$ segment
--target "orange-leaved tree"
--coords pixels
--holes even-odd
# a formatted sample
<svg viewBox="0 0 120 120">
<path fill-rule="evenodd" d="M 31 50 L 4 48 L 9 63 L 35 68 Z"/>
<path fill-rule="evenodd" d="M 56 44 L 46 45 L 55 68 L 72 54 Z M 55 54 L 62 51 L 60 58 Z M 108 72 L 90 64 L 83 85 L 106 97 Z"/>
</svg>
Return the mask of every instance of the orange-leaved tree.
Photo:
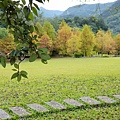
<svg viewBox="0 0 120 120">
<path fill-rule="evenodd" d="M 44 34 L 39 40 L 39 48 L 47 48 L 49 53 L 50 54 L 53 48 L 53 44 L 52 40 L 45 31 Z"/>
<path fill-rule="evenodd" d="M 0 50 L 3 54 L 7 55 L 8 54 L 13 50 L 15 49 L 17 45 L 15 44 L 14 43 L 14 38 L 12 34 L 8 34 L 10 35 L 8 37 L 4 39 L 0 39 Z"/>
</svg>

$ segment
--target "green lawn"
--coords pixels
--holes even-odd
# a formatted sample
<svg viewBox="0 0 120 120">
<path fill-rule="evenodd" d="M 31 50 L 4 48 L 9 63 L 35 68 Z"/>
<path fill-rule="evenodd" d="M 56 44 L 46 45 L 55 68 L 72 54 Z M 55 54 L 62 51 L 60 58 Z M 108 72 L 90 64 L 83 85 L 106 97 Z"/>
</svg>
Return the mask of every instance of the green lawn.
<svg viewBox="0 0 120 120">
<path fill-rule="evenodd" d="M 5 69 L 0 66 L 0 108 L 6 109 L 8 111 L 13 115 L 8 109 L 8 107 L 13 106 L 22 106 L 29 110 L 30 109 L 26 107 L 26 104 L 31 103 L 37 103 L 42 104 L 48 107 L 44 102 L 50 101 L 51 100 L 55 100 L 59 102 L 64 104 L 66 104 L 62 101 L 67 98 L 72 98 L 78 100 L 78 98 L 82 97 L 83 96 L 89 96 L 94 98 L 98 95 L 106 95 L 111 96 L 114 94 L 120 94 L 120 58 L 58 58 L 53 58 L 55 59 L 51 59 L 47 65 L 43 64 L 38 60 L 34 63 L 30 63 L 26 61 L 21 65 L 21 69 L 27 70 L 29 74 L 29 79 L 24 79 L 20 82 L 18 82 L 14 79 L 15 80 L 10 80 L 11 74 L 12 76 L 12 70 L 10 69 L 14 68 L 7 65 L 7 69 Z M 26 118 L 29 119 L 45 119 L 45 120 L 49 119 L 53 119 L 57 120 L 62 119 L 67 120 L 71 119 L 76 120 L 90 120 L 94 119 L 97 120 L 97 119 L 104 120 L 120 120 L 120 104 L 117 105 L 104 108 L 104 107 L 82 110 L 73 108 L 69 110 L 56 113 L 47 113 L 42 115 L 37 113 L 32 117 L 34 118 Z"/>
</svg>

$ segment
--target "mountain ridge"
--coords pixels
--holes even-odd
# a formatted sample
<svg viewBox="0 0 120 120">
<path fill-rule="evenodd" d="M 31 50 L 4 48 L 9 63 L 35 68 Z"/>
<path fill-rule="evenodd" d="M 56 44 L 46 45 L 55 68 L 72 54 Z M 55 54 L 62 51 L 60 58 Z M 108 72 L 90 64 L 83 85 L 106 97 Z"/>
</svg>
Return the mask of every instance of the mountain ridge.
<svg viewBox="0 0 120 120">
<path fill-rule="evenodd" d="M 63 11 L 59 11 L 58 13 L 58 10 L 47 10 L 46 13 L 48 14 L 44 15 L 43 13 L 44 18 L 46 16 L 48 18 L 52 16 L 52 18 L 56 16 L 61 19 L 61 18 L 65 19 L 63 18 L 73 18 L 77 16 L 82 18 L 91 17 L 89 16 L 94 16 L 98 18 L 102 18 L 111 30 L 112 31 L 114 32 L 112 33 L 120 33 L 120 27 L 119 29 L 120 23 L 120 0 L 117 0 L 117 1 L 101 4 L 88 4 L 78 5 L 70 7 L 67 10 Z M 53 14 L 55 15 L 50 15 Z"/>
<path fill-rule="evenodd" d="M 64 11 L 56 10 L 48 10 L 42 7 L 40 7 L 40 9 L 39 13 L 43 13 L 43 17 L 49 18 L 53 18 L 53 17 L 61 15 L 63 12 Z"/>
<path fill-rule="evenodd" d="M 89 4 L 77 5 L 69 8 L 62 13 L 61 17 L 63 17 L 63 18 L 72 16 L 73 17 L 77 16 L 82 17 L 87 17 L 100 14 L 106 10 L 106 8 L 112 7 L 111 6 L 115 3 L 113 2 L 109 2 L 111 3 L 97 4 Z"/>
</svg>

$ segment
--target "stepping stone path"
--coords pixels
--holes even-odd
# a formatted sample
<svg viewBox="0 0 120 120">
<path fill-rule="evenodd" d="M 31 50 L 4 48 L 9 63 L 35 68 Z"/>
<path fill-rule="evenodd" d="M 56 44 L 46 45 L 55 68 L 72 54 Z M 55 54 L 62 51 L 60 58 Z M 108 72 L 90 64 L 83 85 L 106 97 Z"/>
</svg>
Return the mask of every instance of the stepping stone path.
<svg viewBox="0 0 120 120">
<path fill-rule="evenodd" d="M 4 111 L 5 110 L 0 109 L 0 119 L 10 119 L 11 118 L 9 114 Z"/>
<path fill-rule="evenodd" d="M 113 95 L 114 97 L 120 99 L 120 95 Z"/>
<path fill-rule="evenodd" d="M 20 107 L 10 107 L 10 110 L 14 111 L 12 112 L 20 116 L 29 115 L 31 113 L 29 113 L 24 109 Z"/>
<path fill-rule="evenodd" d="M 114 100 L 106 96 L 98 96 L 99 99 L 107 103 L 113 103 L 117 101 L 115 100 Z"/>
<path fill-rule="evenodd" d="M 66 99 L 63 101 L 70 105 L 80 107 L 84 104 L 82 104 L 77 101 L 73 99 Z"/>
<path fill-rule="evenodd" d="M 67 108 L 63 105 L 59 103 L 54 101 L 49 101 L 51 102 L 47 102 L 45 103 L 56 109 L 65 109 Z"/>
<path fill-rule="evenodd" d="M 94 99 L 87 96 L 88 97 L 81 97 L 80 99 L 85 102 L 91 105 L 95 105 L 100 104 L 100 102 Z"/>
<path fill-rule="evenodd" d="M 8 109 L 13 110 L 11 111 L 19 116 L 29 115 L 31 114 L 24 109 L 20 107 L 16 106 L 15 107 L 11 107 Z M 32 103 L 34 104 L 27 104 L 27 106 L 34 110 L 41 112 L 49 111 L 48 110 L 48 109 L 41 105 L 36 103 Z M 89 96 L 83 97 L 82 97 L 79 99 L 91 105 L 95 105 L 100 104 L 100 101 L 95 100 L 96 99 L 91 98 Z M 55 101 L 51 101 L 49 102 L 44 102 L 47 104 L 52 107 L 56 109 L 66 109 L 66 106 L 63 105 Z M 65 99 L 64 102 L 70 105 L 71 105 L 79 107 L 83 105 L 84 104 L 82 104 L 77 101 L 73 99 Z M 112 99 L 106 96 L 98 96 L 97 98 L 100 100 L 101 100 L 106 103 L 113 103 L 118 101 L 113 99 Z M 5 110 L 0 109 L 0 119 L 10 119 L 11 117 L 9 114 L 4 111 Z M 120 99 L 120 94 L 116 95 L 113 95 L 114 97 Z"/>
<path fill-rule="evenodd" d="M 44 112 L 49 110 L 41 105 L 35 103 L 33 104 L 30 104 L 26 105 L 33 109 L 37 111 Z"/>
</svg>

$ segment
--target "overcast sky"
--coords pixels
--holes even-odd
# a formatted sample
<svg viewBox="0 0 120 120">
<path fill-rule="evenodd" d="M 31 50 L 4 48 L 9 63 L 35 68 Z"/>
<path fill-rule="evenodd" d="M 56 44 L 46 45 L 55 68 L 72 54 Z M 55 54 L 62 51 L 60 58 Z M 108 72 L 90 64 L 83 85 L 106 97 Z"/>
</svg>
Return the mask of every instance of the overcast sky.
<svg viewBox="0 0 120 120">
<path fill-rule="evenodd" d="M 45 2 L 44 5 L 39 4 L 40 8 L 42 6 L 43 7 L 50 10 L 59 10 L 63 11 L 72 6 L 73 6 L 85 3 L 85 2 L 79 2 L 82 1 L 86 1 L 84 0 L 49 0 L 49 2 Z M 87 2 L 87 3 L 91 4 L 91 3 L 95 4 L 93 3 L 102 3 L 113 2 L 117 0 L 86 0 Z"/>
</svg>

